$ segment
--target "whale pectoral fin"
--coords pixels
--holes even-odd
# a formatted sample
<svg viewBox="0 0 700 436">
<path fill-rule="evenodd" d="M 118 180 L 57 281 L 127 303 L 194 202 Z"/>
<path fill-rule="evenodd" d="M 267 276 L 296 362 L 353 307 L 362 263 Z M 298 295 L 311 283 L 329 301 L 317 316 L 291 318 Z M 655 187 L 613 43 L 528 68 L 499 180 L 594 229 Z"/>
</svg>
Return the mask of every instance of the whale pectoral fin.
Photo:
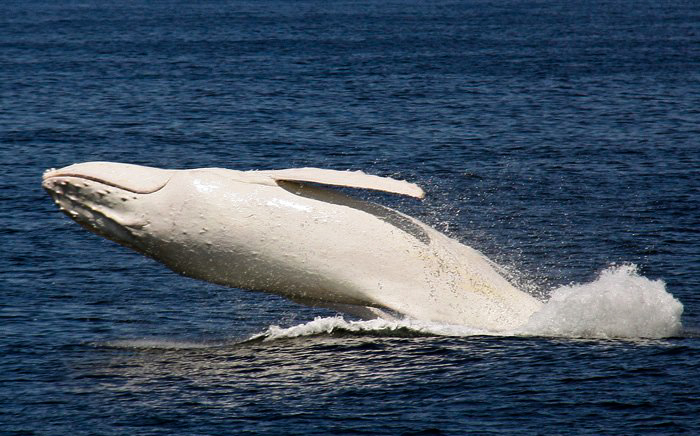
<svg viewBox="0 0 700 436">
<path fill-rule="evenodd" d="M 320 184 L 338 186 L 375 190 L 409 196 L 417 198 L 424 198 L 425 194 L 422 188 L 415 184 L 401 180 L 371 175 L 365 173 L 361 171 L 343 171 L 312 168 L 294 168 L 289 169 L 265 171 L 263 172 L 277 182 L 308 182 Z"/>
</svg>

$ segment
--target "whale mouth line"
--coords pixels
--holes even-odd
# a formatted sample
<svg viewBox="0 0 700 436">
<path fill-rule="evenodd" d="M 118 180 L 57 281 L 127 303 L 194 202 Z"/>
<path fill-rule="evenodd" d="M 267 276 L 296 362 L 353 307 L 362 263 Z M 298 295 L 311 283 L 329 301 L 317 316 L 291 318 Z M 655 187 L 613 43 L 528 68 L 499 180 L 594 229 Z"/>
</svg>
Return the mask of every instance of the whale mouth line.
<svg viewBox="0 0 700 436">
<path fill-rule="evenodd" d="M 82 174 L 66 172 L 66 173 L 54 173 L 47 174 L 43 177 L 43 181 L 45 182 L 51 179 L 70 178 L 74 178 L 86 180 L 99 183 L 108 186 L 126 191 L 131 193 L 140 194 L 152 194 L 164 188 L 170 180 L 170 177 L 162 183 L 162 184 L 150 189 L 140 189 L 132 187 L 129 187 L 97 177 Z"/>
<path fill-rule="evenodd" d="M 148 225 L 148 222 L 134 220 L 126 222 L 122 219 L 109 213 L 110 212 L 99 207 L 95 207 L 88 202 L 82 201 L 82 199 L 71 196 L 58 191 L 52 191 L 53 198 L 61 205 L 61 211 L 87 230 L 98 235 L 114 241 L 120 244 L 128 246 L 127 241 L 133 239 L 134 235 L 133 231 L 138 231 Z"/>
</svg>

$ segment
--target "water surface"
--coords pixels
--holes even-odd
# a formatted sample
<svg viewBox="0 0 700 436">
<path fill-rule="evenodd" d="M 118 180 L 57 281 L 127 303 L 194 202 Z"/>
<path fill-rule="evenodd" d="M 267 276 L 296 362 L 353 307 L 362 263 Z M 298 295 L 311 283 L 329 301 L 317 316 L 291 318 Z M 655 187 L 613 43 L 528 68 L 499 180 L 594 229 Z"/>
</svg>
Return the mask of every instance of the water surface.
<svg viewBox="0 0 700 436">
<path fill-rule="evenodd" d="M 0 328 L 0 433 L 20 435 L 229 434 L 657 434 L 695 433 L 697 428 L 700 303 L 700 198 L 698 145 L 700 120 L 700 8 L 692 2 L 598 1 L 579 3 L 487 1 L 451 2 L 197 2 L 114 2 L 109 1 L 5 2 L 0 9 L 0 223 Z M 359 196 L 397 208 L 480 250 L 505 267 L 517 285 L 543 298 L 570 283 L 590 290 L 613 265 L 636 265 L 636 276 L 659 284 L 683 304 L 683 331 L 664 339 L 607 339 L 582 333 L 541 336 L 490 336 L 411 325 L 359 325 L 325 311 L 298 306 L 273 296 L 223 288 L 181 277 L 150 260 L 84 231 L 57 211 L 39 185 L 42 170 L 90 160 L 118 161 L 170 168 L 214 167 L 265 169 L 304 166 L 358 170 L 415 181 L 428 191 L 425 202 L 360 192 Z M 633 309 L 631 319 L 646 319 L 650 313 Z M 581 320 L 589 313 L 590 304 L 580 306 Z"/>
</svg>

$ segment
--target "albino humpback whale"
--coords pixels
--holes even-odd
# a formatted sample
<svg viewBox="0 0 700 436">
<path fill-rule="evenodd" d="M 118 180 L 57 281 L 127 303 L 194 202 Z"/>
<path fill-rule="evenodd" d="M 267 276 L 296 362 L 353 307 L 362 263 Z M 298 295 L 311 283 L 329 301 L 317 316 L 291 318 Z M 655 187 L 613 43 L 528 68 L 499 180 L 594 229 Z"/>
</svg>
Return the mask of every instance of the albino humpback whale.
<svg viewBox="0 0 700 436">
<path fill-rule="evenodd" d="M 440 322 L 498 331 L 521 327 L 541 305 L 539 301 L 514 287 L 496 271 L 492 262 L 479 252 L 456 241 L 415 219 L 384 206 L 360 200 L 320 185 L 331 185 L 380 190 L 420 198 L 424 195 L 420 187 L 407 182 L 355 172 L 302 168 L 271 171 L 239 171 L 216 168 L 172 170 L 109 162 L 89 162 L 47 171 L 43 177 L 43 186 L 66 214 L 87 229 L 153 258 L 184 275 L 232 287 L 274 293 L 306 305 L 328 307 L 365 317 L 389 316 L 386 311 L 421 320 Z"/>
</svg>

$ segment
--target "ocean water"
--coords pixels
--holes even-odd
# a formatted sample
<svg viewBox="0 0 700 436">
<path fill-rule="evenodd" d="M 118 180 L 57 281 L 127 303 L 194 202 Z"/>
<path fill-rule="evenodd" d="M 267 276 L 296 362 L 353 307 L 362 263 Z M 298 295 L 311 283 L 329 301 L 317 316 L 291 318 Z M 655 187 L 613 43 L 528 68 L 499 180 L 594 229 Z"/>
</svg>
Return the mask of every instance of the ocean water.
<svg viewBox="0 0 700 436">
<path fill-rule="evenodd" d="M 688 1 L 393 1 L 205 1 L 201 2 L 7 1 L 0 9 L 0 435 L 84 435 L 355 434 L 378 435 L 541 434 L 698 434 L 700 425 L 700 3 Z M 59 213 L 39 184 L 43 170 L 96 159 L 172 168 L 216 167 L 262 169 L 309 166 L 357 170 L 414 181 L 428 192 L 424 201 L 363 192 L 354 195 L 401 210 L 478 249 L 502 266 L 514 284 L 548 302 L 520 331 L 499 334 L 417 321 L 364 321 L 298 305 L 276 296 L 221 287 L 182 277 L 151 260 L 87 232 Z"/>
</svg>

